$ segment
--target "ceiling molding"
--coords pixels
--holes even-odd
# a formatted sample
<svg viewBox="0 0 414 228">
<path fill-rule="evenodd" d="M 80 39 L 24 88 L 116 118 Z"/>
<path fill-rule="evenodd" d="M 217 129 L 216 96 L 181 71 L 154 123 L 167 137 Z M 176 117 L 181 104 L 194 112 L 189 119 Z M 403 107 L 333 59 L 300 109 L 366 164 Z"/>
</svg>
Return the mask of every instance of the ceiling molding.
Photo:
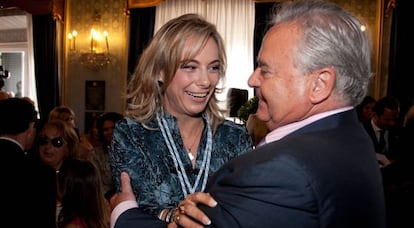
<svg viewBox="0 0 414 228">
<path fill-rule="evenodd" d="M 65 0 L 0 0 L 0 11 L 3 9 L 20 9 L 25 11 L 33 15 L 39 15 L 52 13 L 55 18 L 58 18 L 63 19 L 64 5 Z"/>
</svg>

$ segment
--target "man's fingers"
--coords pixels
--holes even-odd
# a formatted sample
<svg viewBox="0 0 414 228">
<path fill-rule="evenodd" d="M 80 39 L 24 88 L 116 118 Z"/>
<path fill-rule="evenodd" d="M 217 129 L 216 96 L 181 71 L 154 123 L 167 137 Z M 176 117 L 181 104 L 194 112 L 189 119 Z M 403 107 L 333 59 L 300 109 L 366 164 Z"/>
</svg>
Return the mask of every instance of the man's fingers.
<svg viewBox="0 0 414 228">
<path fill-rule="evenodd" d="M 129 175 L 126 172 L 122 172 L 121 175 L 121 189 L 122 187 L 121 191 L 124 192 L 128 192 L 132 193 L 132 187 L 131 187 Z"/>
<path fill-rule="evenodd" d="M 180 225 L 182 225 L 185 227 L 202 227 L 201 224 L 208 225 L 212 224 L 211 223 L 210 219 L 205 215 L 203 211 L 200 210 L 197 206 L 193 205 L 187 205 L 189 206 L 184 206 L 184 208 L 182 208 L 180 213 L 185 216 L 180 217 Z M 191 219 L 187 218 L 187 216 L 193 218 Z M 182 217 L 183 219 L 182 221 L 181 219 Z"/>
<path fill-rule="evenodd" d="M 196 205 L 203 204 L 210 207 L 214 207 L 218 204 L 211 195 L 207 193 L 199 192 L 195 192 L 197 193 L 190 194 L 182 201 L 178 205 L 178 211 L 181 215 L 178 220 L 179 220 L 179 224 L 185 227 L 202 227 L 201 224 L 208 225 L 212 222 L 210 220 Z"/>
<path fill-rule="evenodd" d="M 217 201 L 208 193 L 207 192 L 205 196 L 207 199 L 207 205 L 211 207 L 215 207 L 217 205 Z"/>
</svg>

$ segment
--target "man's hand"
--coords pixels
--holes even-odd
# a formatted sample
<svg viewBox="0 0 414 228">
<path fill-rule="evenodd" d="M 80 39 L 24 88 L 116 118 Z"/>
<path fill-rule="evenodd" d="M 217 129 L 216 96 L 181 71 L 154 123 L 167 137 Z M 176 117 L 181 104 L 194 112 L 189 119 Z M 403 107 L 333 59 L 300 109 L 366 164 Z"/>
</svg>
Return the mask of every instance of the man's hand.
<svg viewBox="0 0 414 228">
<path fill-rule="evenodd" d="M 124 201 L 131 200 L 136 201 L 136 199 L 131 187 L 129 175 L 125 172 L 122 172 L 121 175 L 121 192 L 114 194 L 110 199 L 110 203 L 111 209 L 113 209 L 120 203 Z"/>
<path fill-rule="evenodd" d="M 386 156 L 382 154 L 376 153 L 376 155 L 380 168 L 385 168 L 387 166 L 392 163 Z"/>
<path fill-rule="evenodd" d="M 168 228 L 176 228 L 178 224 L 183 227 L 194 228 L 201 228 L 212 223 L 210 220 L 197 206 L 197 204 L 202 204 L 206 205 L 210 207 L 216 207 L 217 203 L 210 194 L 201 192 L 195 192 L 197 193 L 190 194 L 182 201 L 178 205 L 177 209 L 173 217 L 173 222 L 168 225 Z"/>
</svg>

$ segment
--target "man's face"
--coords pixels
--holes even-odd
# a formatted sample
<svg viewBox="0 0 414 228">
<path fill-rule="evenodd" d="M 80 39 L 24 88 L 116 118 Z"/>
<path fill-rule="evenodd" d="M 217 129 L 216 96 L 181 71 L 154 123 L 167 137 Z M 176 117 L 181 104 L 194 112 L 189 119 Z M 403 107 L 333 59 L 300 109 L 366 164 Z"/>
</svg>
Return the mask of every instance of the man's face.
<svg viewBox="0 0 414 228">
<path fill-rule="evenodd" d="M 305 118 L 309 113 L 312 106 L 308 99 L 309 89 L 309 77 L 300 73 L 294 64 L 293 56 L 301 35 L 298 27 L 293 24 L 280 24 L 273 27 L 268 31 L 263 40 L 261 49 L 258 56 L 258 66 L 250 77 L 248 81 L 249 86 L 255 88 L 259 99 L 258 108 L 256 114 L 259 119 L 266 122 L 266 126 L 271 130 L 276 128 Z"/>
<path fill-rule="evenodd" d="M 383 114 L 379 116 L 375 113 L 374 114 L 374 121 L 376 125 L 382 129 L 389 129 L 395 127 L 397 123 L 399 115 L 399 113 L 397 110 L 393 110 L 386 108 L 385 107 Z"/>
</svg>

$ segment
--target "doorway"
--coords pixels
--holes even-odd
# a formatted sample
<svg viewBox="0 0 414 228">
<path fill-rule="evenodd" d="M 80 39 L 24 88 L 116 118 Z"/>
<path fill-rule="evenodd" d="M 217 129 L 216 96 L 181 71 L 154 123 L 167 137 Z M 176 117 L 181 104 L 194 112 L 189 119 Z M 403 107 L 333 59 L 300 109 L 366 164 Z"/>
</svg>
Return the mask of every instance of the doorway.
<svg viewBox="0 0 414 228">
<path fill-rule="evenodd" d="M 35 107 L 37 107 L 36 82 L 35 84 L 34 70 L 33 45 L 32 38 L 31 15 L 23 11 L 15 9 L 14 10 L 7 9 L 3 10 L 0 10 L 0 64 L 3 68 L 4 71 L 8 71 L 9 73 L 7 77 L 3 77 L 5 84 L 3 90 L 7 91 L 16 96 L 21 97 L 28 97 L 35 102 Z"/>
</svg>

